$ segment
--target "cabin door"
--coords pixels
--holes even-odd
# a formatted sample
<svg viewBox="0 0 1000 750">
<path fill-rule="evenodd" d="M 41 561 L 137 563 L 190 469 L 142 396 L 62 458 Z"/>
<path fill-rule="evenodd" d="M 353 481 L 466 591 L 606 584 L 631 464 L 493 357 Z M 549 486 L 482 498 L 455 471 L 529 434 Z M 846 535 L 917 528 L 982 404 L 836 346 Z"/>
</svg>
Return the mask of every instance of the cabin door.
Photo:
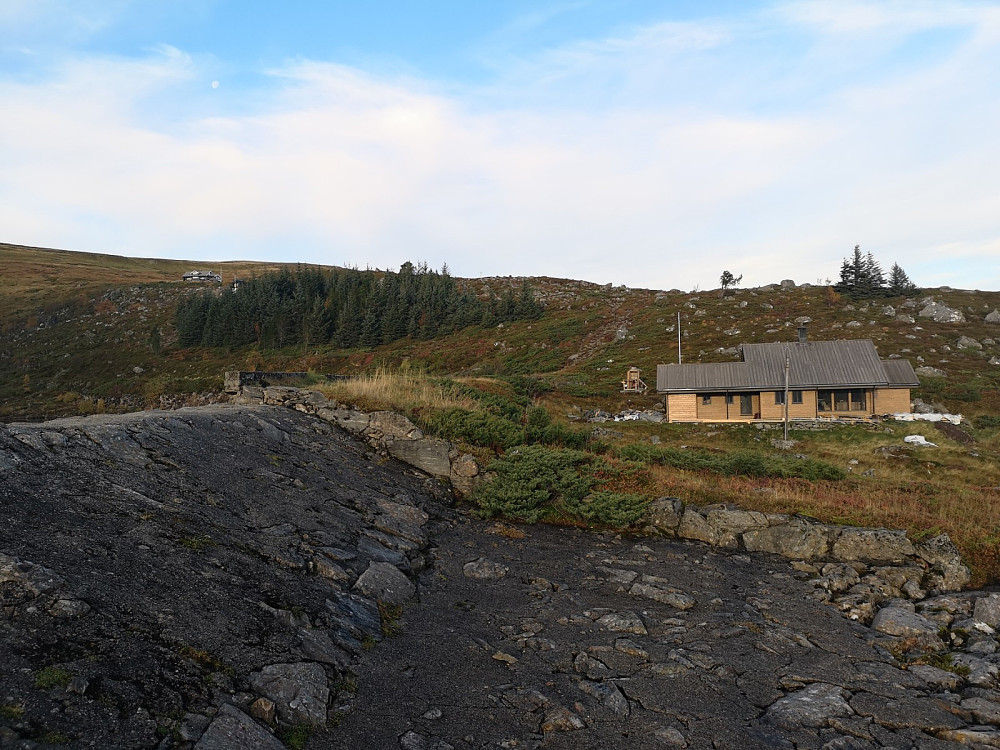
<svg viewBox="0 0 1000 750">
<path fill-rule="evenodd" d="M 741 416 L 752 416 L 754 412 L 753 409 L 753 403 L 752 394 L 740 394 L 740 412 Z"/>
</svg>

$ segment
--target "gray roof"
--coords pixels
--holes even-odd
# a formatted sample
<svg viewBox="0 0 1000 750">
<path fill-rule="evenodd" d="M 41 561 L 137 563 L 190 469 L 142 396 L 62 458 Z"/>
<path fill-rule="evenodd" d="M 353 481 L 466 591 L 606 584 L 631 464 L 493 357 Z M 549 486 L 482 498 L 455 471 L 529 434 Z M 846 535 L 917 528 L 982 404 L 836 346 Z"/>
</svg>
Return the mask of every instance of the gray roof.
<svg viewBox="0 0 1000 750">
<path fill-rule="evenodd" d="M 742 347 L 743 362 L 701 364 L 659 365 L 657 369 L 657 391 L 696 392 L 742 390 L 777 390 L 784 388 L 784 369 L 786 354 L 789 359 L 789 387 L 795 389 L 889 386 L 901 387 L 918 385 L 913 369 L 906 360 L 880 360 L 871 340 L 842 340 L 844 341 L 785 342 L 758 344 L 747 344 Z"/>
<path fill-rule="evenodd" d="M 889 386 L 906 386 L 915 387 L 919 386 L 919 381 L 910 362 L 903 359 L 896 359 L 892 360 L 884 360 L 882 363 L 888 377 Z"/>
</svg>

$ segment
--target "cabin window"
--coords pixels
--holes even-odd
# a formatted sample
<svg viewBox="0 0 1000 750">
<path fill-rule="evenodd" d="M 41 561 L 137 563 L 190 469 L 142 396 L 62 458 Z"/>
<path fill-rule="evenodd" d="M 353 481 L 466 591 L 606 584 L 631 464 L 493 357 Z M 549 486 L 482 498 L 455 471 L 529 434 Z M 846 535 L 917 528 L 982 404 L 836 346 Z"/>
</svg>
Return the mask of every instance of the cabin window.
<svg viewBox="0 0 1000 750">
<path fill-rule="evenodd" d="M 734 394 L 726 394 L 726 401 L 725 401 L 727 405 L 733 405 L 734 403 Z"/>
<path fill-rule="evenodd" d="M 710 405 L 712 402 L 712 396 L 710 395 L 702 395 L 702 405 Z"/>
<path fill-rule="evenodd" d="M 799 390 L 793 390 L 792 393 L 792 404 L 803 404 L 803 391 Z"/>
<path fill-rule="evenodd" d="M 784 391 L 776 391 L 774 394 L 774 403 L 777 405 L 783 405 L 785 402 Z"/>
<path fill-rule="evenodd" d="M 838 412 L 861 411 L 866 410 L 866 391 L 862 389 L 844 389 L 842 390 L 820 390 L 817 394 L 817 405 L 818 411 L 834 411 Z"/>
<path fill-rule="evenodd" d="M 866 408 L 866 394 L 864 389 L 854 389 L 850 391 L 851 410 L 856 411 L 864 411 Z"/>
</svg>

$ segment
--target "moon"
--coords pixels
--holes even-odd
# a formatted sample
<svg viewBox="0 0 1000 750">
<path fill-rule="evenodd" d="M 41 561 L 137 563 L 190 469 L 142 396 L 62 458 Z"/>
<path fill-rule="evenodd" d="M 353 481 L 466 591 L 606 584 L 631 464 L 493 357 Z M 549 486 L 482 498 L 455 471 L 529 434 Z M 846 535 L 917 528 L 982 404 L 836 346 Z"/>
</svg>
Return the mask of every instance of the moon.
<svg viewBox="0 0 1000 750">
<path fill-rule="evenodd" d="M 217 89 L 219 86 L 219 82 L 216 80 L 211 83 L 211 85 L 213 89 Z"/>
</svg>

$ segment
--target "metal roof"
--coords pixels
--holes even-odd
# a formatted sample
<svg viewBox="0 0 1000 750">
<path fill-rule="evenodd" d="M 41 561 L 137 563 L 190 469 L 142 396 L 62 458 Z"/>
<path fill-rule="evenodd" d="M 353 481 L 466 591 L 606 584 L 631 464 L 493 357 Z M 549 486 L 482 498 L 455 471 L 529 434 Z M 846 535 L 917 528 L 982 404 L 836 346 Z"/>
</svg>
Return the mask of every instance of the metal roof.
<svg viewBox="0 0 1000 750">
<path fill-rule="evenodd" d="M 884 360 L 882 363 L 887 373 L 889 385 L 894 386 L 906 386 L 915 387 L 919 386 L 919 381 L 910 362 L 903 359 L 896 359 L 892 360 Z"/>
<path fill-rule="evenodd" d="M 790 342 L 747 344 L 742 347 L 743 362 L 701 364 L 659 365 L 657 369 L 657 390 L 676 392 L 695 391 L 776 390 L 784 388 L 784 369 L 786 354 L 789 359 L 789 388 L 800 389 L 919 385 L 911 366 L 904 360 L 880 360 L 871 340 L 843 340 L 839 341 Z"/>
</svg>

